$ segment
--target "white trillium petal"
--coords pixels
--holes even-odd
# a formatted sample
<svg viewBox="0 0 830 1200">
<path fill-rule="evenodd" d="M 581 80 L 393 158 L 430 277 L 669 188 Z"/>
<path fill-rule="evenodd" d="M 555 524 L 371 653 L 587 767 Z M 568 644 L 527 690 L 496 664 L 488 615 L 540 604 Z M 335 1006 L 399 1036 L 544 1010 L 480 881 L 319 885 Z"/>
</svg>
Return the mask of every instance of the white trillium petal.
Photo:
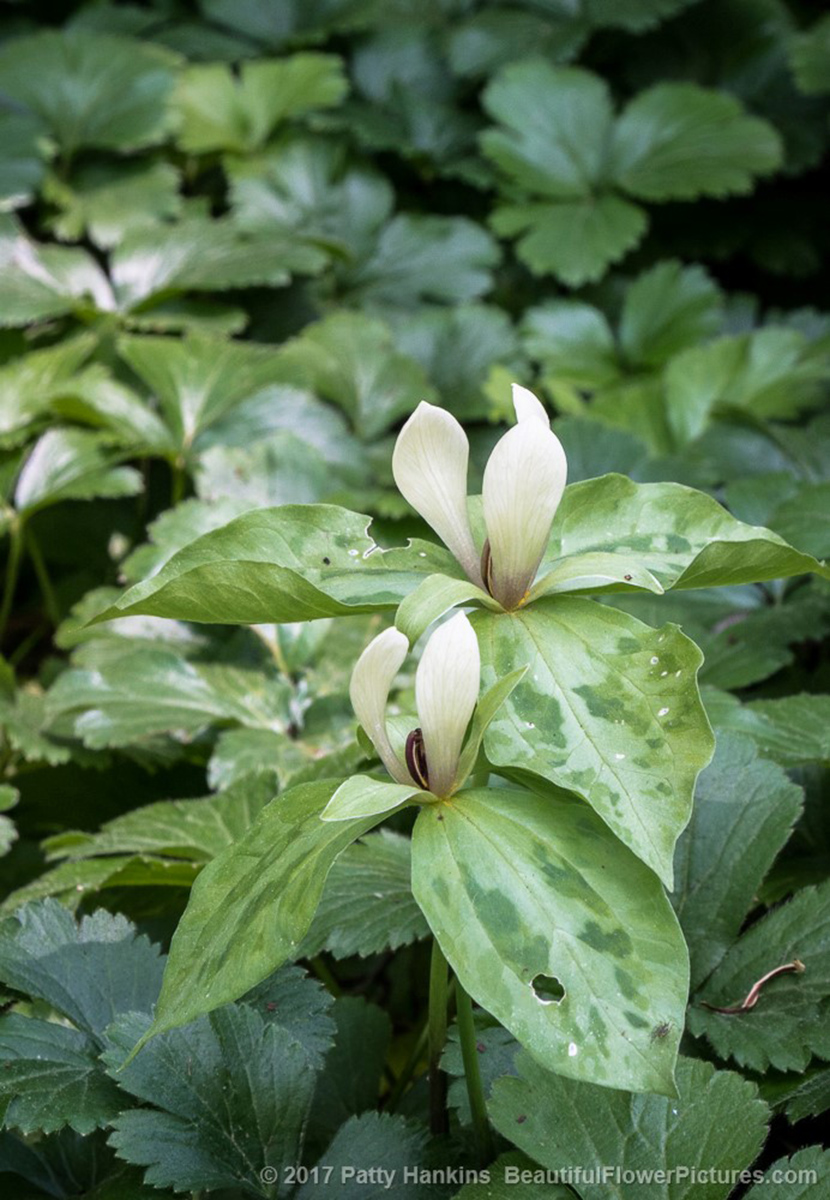
<svg viewBox="0 0 830 1200">
<path fill-rule="evenodd" d="M 514 383 L 512 387 L 512 399 L 517 421 L 521 422 L 531 419 L 540 420 L 546 428 L 550 429 L 550 422 L 545 408 L 535 395 L 528 389 Z"/>
<path fill-rule="evenodd" d="M 483 482 L 483 510 L 490 545 L 492 592 L 508 610 L 519 603 L 532 583 L 548 542 L 552 521 L 564 490 L 567 476 L 567 461 L 561 444 L 546 422 L 544 427 L 534 416 L 529 415 L 502 437 L 495 447 L 486 465 Z"/>
<path fill-rule="evenodd" d="M 417 711 L 422 732 L 431 792 L 438 796 L 445 796 L 450 792 L 455 778 L 464 736 L 478 698 L 480 678 L 480 655 L 476 637 L 468 618 L 460 612 L 433 632 L 426 646 L 416 673 L 415 689 Z"/>
<path fill-rule="evenodd" d="M 371 739 L 389 773 L 398 783 L 409 784 L 414 782 L 391 746 L 386 727 L 386 706 L 391 686 L 407 655 L 409 648 L 408 640 L 398 629 L 390 628 L 378 635 L 365 649 L 355 665 L 350 681 L 350 700 L 359 722 Z"/>
<path fill-rule="evenodd" d="M 479 558 L 473 539 L 467 509 L 467 476 L 469 449 L 467 437 L 458 421 L 450 413 L 423 401 L 403 427 L 397 439 L 392 460 L 393 473 L 397 487 L 405 498 L 435 531 L 456 558 L 472 581 L 481 587 Z"/>
</svg>

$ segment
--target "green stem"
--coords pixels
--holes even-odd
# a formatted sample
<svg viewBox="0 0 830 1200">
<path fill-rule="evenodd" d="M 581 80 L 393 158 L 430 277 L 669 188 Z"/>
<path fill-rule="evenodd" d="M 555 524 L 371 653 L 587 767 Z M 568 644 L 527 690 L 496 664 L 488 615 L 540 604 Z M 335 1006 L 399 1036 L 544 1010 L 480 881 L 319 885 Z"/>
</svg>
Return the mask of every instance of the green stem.
<svg viewBox="0 0 830 1200">
<path fill-rule="evenodd" d="M 179 504 L 184 497 L 187 481 L 187 473 L 182 459 L 178 458 L 171 466 L 172 477 L 171 484 L 171 506 L 175 506 Z"/>
<path fill-rule="evenodd" d="M 317 977 L 329 991 L 333 996 L 338 997 L 342 995 L 342 989 L 331 971 L 321 957 L 318 955 L 309 960 L 312 968 Z"/>
<path fill-rule="evenodd" d="M 18 578 L 20 565 L 23 549 L 23 527 L 19 517 L 15 515 L 12 519 L 9 529 L 10 541 L 2 599 L 0 603 L 0 642 L 3 637 L 11 610 Z"/>
<path fill-rule="evenodd" d="M 385 1105 L 385 1112 L 394 1112 L 412 1078 L 426 1047 L 429 1031 L 429 1022 L 425 1021 L 406 1061 L 390 1092 Z"/>
<path fill-rule="evenodd" d="M 40 547 L 30 527 L 26 530 L 26 543 L 43 599 L 46 612 L 52 625 L 56 627 L 60 624 L 61 616 L 60 610 L 57 600 Z"/>
<path fill-rule="evenodd" d="M 494 1152 L 479 1064 L 476 1036 L 471 999 L 456 977 L 456 1015 L 467 1089 L 472 1117 L 477 1157 L 482 1167 L 492 1160 Z"/>
<path fill-rule="evenodd" d="M 430 1121 L 432 1135 L 439 1135 L 448 1131 L 448 1122 L 446 1106 L 446 1077 L 440 1068 L 440 1061 L 446 1039 L 448 1019 L 447 1013 L 448 1001 L 448 966 L 437 940 L 433 939 L 430 973 L 428 1029 L 429 1055 Z"/>
</svg>

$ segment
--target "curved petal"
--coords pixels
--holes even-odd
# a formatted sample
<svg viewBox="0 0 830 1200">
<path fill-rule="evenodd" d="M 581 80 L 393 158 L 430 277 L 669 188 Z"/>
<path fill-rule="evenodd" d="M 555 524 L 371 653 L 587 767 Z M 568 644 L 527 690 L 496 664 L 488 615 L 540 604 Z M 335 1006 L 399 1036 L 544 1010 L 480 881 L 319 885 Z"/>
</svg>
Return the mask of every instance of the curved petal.
<svg viewBox="0 0 830 1200">
<path fill-rule="evenodd" d="M 409 784 L 414 783 L 405 767 L 392 748 L 386 728 L 386 706 L 391 685 L 406 657 L 409 647 L 408 639 L 396 628 L 390 628 L 375 637 L 362 653 L 353 670 L 350 685 L 350 699 L 359 722 L 371 739 L 389 773 L 398 783 Z"/>
<path fill-rule="evenodd" d="M 480 655 L 476 636 L 466 615 L 459 613 L 434 631 L 428 641 L 416 673 L 415 689 L 417 710 L 424 741 L 429 780 L 429 790 L 435 795 L 443 797 L 450 793 L 455 780 L 463 739 L 478 698 L 480 678 Z"/>
<path fill-rule="evenodd" d="M 512 399 L 517 421 L 521 422 L 528 419 L 536 419 L 541 421 L 547 429 L 551 427 L 548 415 L 544 407 L 532 391 L 514 382 L 512 386 Z"/>
<path fill-rule="evenodd" d="M 567 461 L 561 444 L 545 419 L 544 425 L 538 418 L 538 413 L 521 398 L 516 407 L 523 414 L 518 424 L 502 437 L 492 452 L 485 469 L 483 483 L 483 510 L 490 546 L 492 593 L 507 609 L 515 608 L 524 597 L 534 578 L 548 541 L 552 521 L 564 490 L 567 476 Z"/>
<path fill-rule="evenodd" d="M 478 556 L 473 539 L 467 509 L 467 475 L 469 448 L 467 437 L 458 421 L 448 412 L 422 401 L 403 427 L 397 439 L 392 460 L 393 475 L 398 488 L 406 499 L 427 522 L 450 550 L 473 582 L 482 586 Z"/>
</svg>

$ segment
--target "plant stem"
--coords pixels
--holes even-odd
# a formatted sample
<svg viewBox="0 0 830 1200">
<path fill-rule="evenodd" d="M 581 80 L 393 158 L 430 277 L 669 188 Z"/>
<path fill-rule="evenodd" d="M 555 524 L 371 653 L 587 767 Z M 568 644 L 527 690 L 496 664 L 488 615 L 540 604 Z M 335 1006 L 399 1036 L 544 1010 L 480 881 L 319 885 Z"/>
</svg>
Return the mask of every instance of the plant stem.
<svg viewBox="0 0 830 1200">
<path fill-rule="evenodd" d="M 23 548 L 23 528 L 19 517 L 15 515 L 9 525 L 10 542 L 2 600 L 0 604 L 0 642 L 3 637 L 11 610 L 18 577 Z"/>
<path fill-rule="evenodd" d="M 26 543 L 43 599 L 45 609 L 50 621 L 55 628 L 60 624 L 61 616 L 60 610 L 42 552 L 30 526 L 26 531 Z"/>
<path fill-rule="evenodd" d="M 481 1166 L 486 1165 L 493 1158 L 493 1146 L 480 1070 L 471 998 L 456 977 L 456 1015 L 467 1089 L 473 1124 L 477 1157 Z"/>
<path fill-rule="evenodd" d="M 448 995 L 448 966 L 437 940 L 433 939 L 430 973 L 428 1029 L 429 1052 L 430 1124 L 433 1135 L 439 1135 L 448 1131 L 448 1122 L 446 1106 L 446 1078 L 440 1067 L 440 1061 L 446 1039 L 448 1019 L 447 1015 Z"/>
<path fill-rule="evenodd" d="M 318 955 L 310 959 L 310 964 L 317 977 L 329 991 L 333 996 L 338 997 L 342 995 L 342 989 L 337 980 L 320 955 Z"/>
<path fill-rule="evenodd" d="M 423 1025 L 408 1057 L 390 1092 L 385 1105 L 385 1110 L 390 1113 L 395 1111 L 413 1075 L 426 1047 L 429 1031 L 428 1019 Z"/>
<path fill-rule="evenodd" d="M 184 497 L 187 481 L 187 474 L 182 458 L 177 458 L 175 462 L 171 463 L 171 506 L 174 507 L 180 503 Z"/>
</svg>

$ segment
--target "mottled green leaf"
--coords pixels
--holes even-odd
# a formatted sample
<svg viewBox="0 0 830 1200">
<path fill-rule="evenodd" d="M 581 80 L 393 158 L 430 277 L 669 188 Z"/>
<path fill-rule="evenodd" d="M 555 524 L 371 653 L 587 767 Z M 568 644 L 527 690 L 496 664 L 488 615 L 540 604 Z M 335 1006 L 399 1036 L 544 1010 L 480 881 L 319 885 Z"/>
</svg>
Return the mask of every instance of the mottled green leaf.
<svg viewBox="0 0 830 1200">
<path fill-rule="evenodd" d="M 224 527 L 200 537 L 173 556 L 157 575 L 131 589 L 95 620 L 139 613 L 215 623 L 269 623 L 375 611 L 395 607 L 424 576 L 439 571 L 451 575 L 458 569 L 448 552 L 427 543 L 412 542 L 408 548 L 381 552 L 366 531 L 370 519 L 331 505 L 277 507 L 244 514 Z"/>
<path fill-rule="evenodd" d="M 486 592 L 468 580 L 452 578 L 444 575 L 431 575 L 420 582 L 413 592 L 404 598 L 396 613 L 395 622 L 397 628 L 406 635 L 411 645 L 415 644 L 431 624 L 453 608 L 475 601 L 483 606 L 497 610 L 498 606 Z"/>
<path fill-rule="evenodd" d="M 736 585 L 814 571 L 830 579 L 830 569 L 810 556 L 793 549 L 777 535 L 764 528 L 747 525 L 737 521 L 712 498 L 699 491 L 673 483 L 637 484 L 620 475 L 607 475 L 567 487 L 554 521 L 551 540 L 540 575 L 564 558 L 589 552 L 614 553 L 649 570 L 665 589 Z"/>
<path fill-rule="evenodd" d="M 350 843 L 373 827 L 379 818 L 367 818 L 346 822 L 322 822 L 320 815 L 341 781 L 327 780 L 295 787 L 266 806 L 249 832 L 206 866 L 195 883 L 187 909 L 174 934 L 152 1034 L 179 1026 L 244 994 L 292 956 L 310 926 L 331 864 Z"/>
<path fill-rule="evenodd" d="M 701 652 L 673 625 L 656 630 L 614 610 L 583 599 L 557 598 L 539 602 L 514 614 L 475 613 L 472 618 L 482 654 L 482 683 L 486 688 L 520 664 L 530 669 L 496 715 L 485 736 L 485 750 L 490 761 L 505 773 L 530 772 L 584 797 L 620 839 L 670 884 L 675 841 L 689 818 L 696 775 L 711 757 L 714 742 L 694 683 Z"/>
<path fill-rule="evenodd" d="M 422 794 L 422 789 L 417 786 L 404 785 L 363 775 L 355 775 L 340 785 L 321 815 L 323 821 L 340 821 L 382 815 L 397 809 L 408 800 Z"/>
<path fill-rule="evenodd" d="M 412 873 L 414 894 L 455 973 L 466 990 L 547 1067 L 565 1075 L 611 1086 L 672 1094 L 674 1058 L 682 1024 L 688 976 L 687 953 L 676 920 L 655 876 L 629 852 L 584 804 L 551 788 L 544 796 L 508 789 L 460 791 L 451 801 L 422 810 L 414 828 Z M 565 991 L 561 1000 L 547 999 L 532 986 L 539 976 L 555 978 Z M 666 1036 L 652 1036 L 666 1024 Z"/>
<path fill-rule="evenodd" d="M 677 1060 L 678 1096 L 670 1099 L 613 1092 L 551 1073 L 525 1055 L 519 1056 L 519 1078 L 506 1077 L 496 1082 L 488 1108 L 496 1129 L 546 1168 L 564 1173 L 582 1168 L 583 1176 L 573 1178 L 582 1200 L 602 1200 L 646 1187 L 655 1200 L 725 1200 L 732 1192 L 731 1172 L 738 1174 L 751 1166 L 765 1139 L 769 1112 L 753 1084 L 732 1072 L 716 1071 L 711 1064 L 686 1058 Z M 624 1182 L 615 1185 L 616 1172 L 654 1172 L 648 1183 Z M 603 1179 L 603 1168 L 613 1171 L 610 1179 Z M 708 1181 L 703 1172 L 713 1172 Z"/>
</svg>

